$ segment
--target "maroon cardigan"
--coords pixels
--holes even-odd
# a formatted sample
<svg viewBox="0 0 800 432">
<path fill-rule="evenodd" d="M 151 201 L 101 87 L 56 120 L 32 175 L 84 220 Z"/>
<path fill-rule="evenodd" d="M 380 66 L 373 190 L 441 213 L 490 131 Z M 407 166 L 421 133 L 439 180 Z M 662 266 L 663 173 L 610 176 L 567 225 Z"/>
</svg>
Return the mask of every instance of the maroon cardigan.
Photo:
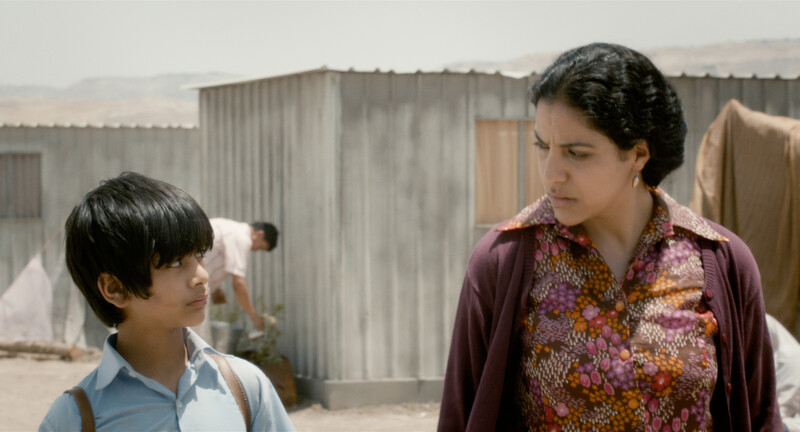
<svg viewBox="0 0 800 432">
<path fill-rule="evenodd" d="M 458 306 L 445 379 L 438 431 L 510 431 L 520 429 L 519 409 L 514 400 L 514 383 L 521 347 L 518 335 L 533 275 L 533 259 L 527 259 L 535 250 L 534 229 L 520 229 L 504 232 L 491 231 L 481 239 L 470 258 Z M 713 228 L 728 238 L 730 242 L 701 241 L 705 281 L 704 300 L 717 319 L 720 331 L 715 339 L 719 369 L 710 407 L 716 431 L 783 431 L 777 399 L 772 349 L 767 327 L 759 273 L 754 259 L 744 242 L 723 226 L 707 221 Z"/>
</svg>

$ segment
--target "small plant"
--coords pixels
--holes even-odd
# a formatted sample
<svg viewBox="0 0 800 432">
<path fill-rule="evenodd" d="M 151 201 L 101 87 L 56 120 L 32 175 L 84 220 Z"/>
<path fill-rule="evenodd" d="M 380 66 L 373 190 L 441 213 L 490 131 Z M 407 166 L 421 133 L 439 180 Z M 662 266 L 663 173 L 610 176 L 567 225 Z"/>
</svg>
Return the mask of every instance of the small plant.
<svg viewBox="0 0 800 432">
<path fill-rule="evenodd" d="M 226 302 L 227 303 L 212 304 L 210 307 L 210 313 L 212 321 L 218 321 L 233 324 L 239 320 L 240 314 L 240 308 L 236 305 Z"/>
<path fill-rule="evenodd" d="M 283 356 L 277 346 L 277 342 L 281 332 L 277 325 L 277 321 L 281 318 L 282 312 L 284 308 L 283 304 L 277 303 L 271 307 L 269 314 L 262 313 L 262 318 L 266 327 L 262 334 L 254 338 L 244 337 L 242 341 L 238 344 L 239 349 L 238 356 L 258 365 L 283 362 Z M 261 311 L 265 309 L 262 302 Z"/>
<path fill-rule="evenodd" d="M 283 304 L 277 303 L 268 309 L 260 297 L 257 309 L 261 314 L 265 327 L 263 332 L 253 332 L 251 337 L 246 336 L 240 341 L 236 355 L 249 361 L 261 369 L 272 383 L 285 408 L 297 405 L 297 388 L 290 361 L 287 357 L 283 356 L 277 345 L 281 332 L 276 323 L 281 319 L 284 308 Z"/>
</svg>

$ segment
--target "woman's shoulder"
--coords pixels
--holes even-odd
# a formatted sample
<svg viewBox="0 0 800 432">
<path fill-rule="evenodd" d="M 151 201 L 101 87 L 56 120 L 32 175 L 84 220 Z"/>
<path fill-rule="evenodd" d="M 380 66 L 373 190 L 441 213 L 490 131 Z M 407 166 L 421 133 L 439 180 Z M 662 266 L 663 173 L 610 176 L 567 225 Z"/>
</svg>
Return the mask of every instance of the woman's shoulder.
<svg viewBox="0 0 800 432">
<path fill-rule="evenodd" d="M 757 262 L 746 243 L 734 232 L 718 223 L 708 220 L 709 225 L 726 237 L 727 241 L 711 242 L 705 242 L 700 246 L 705 249 L 710 249 L 711 254 L 704 254 L 704 259 L 713 257 L 713 263 L 704 262 L 705 271 L 712 271 L 720 276 L 706 279 L 711 282 L 711 288 L 721 289 L 725 286 L 729 286 L 737 295 L 747 299 L 762 295 L 760 273 Z M 716 283 L 722 280 L 727 280 L 730 284 Z"/>
<path fill-rule="evenodd" d="M 475 260 L 478 263 L 492 262 L 516 255 L 519 251 L 532 238 L 531 234 L 536 226 L 555 223 L 555 218 L 549 200 L 543 197 L 526 207 L 513 217 L 494 226 L 480 239 L 473 251 L 471 261 Z"/>
<path fill-rule="evenodd" d="M 477 244 L 470 257 L 467 266 L 465 280 L 465 289 L 469 288 L 485 302 L 491 304 L 498 294 L 497 290 L 503 290 L 515 285 L 515 281 L 519 283 L 519 278 L 525 279 L 528 274 L 525 257 L 525 251 L 530 249 L 534 242 L 533 227 L 507 231 L 491 230 L 484 235 Z"/>
<path fill-rule="evenodd" d="M 515 257 L 527 239 L 531 227 L 505 231 L 498 229 L 504 225 L 501 223 L 488 231 L 477 243 L 470 257 L 469 266 L 484 266 L 490 264 L 497 265 L 510 257 Z"/>
<path fill-rule="evenodd" d="M 743 264 L 747 267 L 755 263 L 752 253 L 746 243 L 733 231 L 719 223 L 705 217 L 688 207 L 678 203 L 668 194 L 659 188 L 654 190 L 655 198 L 666 207 L 670 215 L 670 222 L 705 240 L 700 245 L 706 249 L 710 249 L 715 252 L 717 261 L 726 266 Z"/>
<path fill-rule="evenodd" d="M 702 218 L 707 224 L 726 238 L 725 241 L 712 242 L 711 245 L 718 253 L 719 258 L 729 263 L 740 265 L 746 265 L 755 264 L 755 260 L 749 247 L 735 232 L 720 224 L 705 218 Z"/>
</svg>

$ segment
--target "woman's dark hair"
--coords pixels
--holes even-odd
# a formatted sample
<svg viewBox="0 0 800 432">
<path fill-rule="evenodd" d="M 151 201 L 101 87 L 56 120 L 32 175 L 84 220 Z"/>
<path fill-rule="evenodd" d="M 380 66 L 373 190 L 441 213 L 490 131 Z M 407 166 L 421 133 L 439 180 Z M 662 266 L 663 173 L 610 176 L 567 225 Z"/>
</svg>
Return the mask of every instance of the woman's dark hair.
<svg viewBox="0 0 800 432">
<path fill-rule="evenodd" d="M 257 222 L 250 223 L 254 230 L 258 231 L 259 230 L 264 231 L 264 239 L 270 246 L 268 252 L 276 248 L 278 243 L 279 231 L 273 224 L 266 222 L 261 221 L 257 221 Z"/>
<path fill-rule="evenodd" d="M 96 188 L 85 195 L 72 211 L 66 222 L 66 261 L 73 280 L 79 288 L 99 319 L 108 326 L 116 326 L 125 319 L 124 312 L 104 299 L 97 286 L 100 274 L 109 273 L 118 279 L 125 294 L 145 299 L 150 297 L 152 269 L 162 267 L 191 253 L 204 252 L 213 245 L 213 230 L 205 213 L 194 199 L 181 189 L 170 184 L 135 173 L 129 172 L 103 182 Z"/>
<path fill-rule="evenodd" d="M 583 113 L 590 125 L 607 136 L 622 150 L 628 150 L 641 140 L 647 141 L 651 157 L 641 172 L 643 181 L 650 186 L 657 186 L 664 177 L 682 164 L 684 155 L 684 142 L 687 130 L 680 101 L 674 90 L 662 74 L 647 57 L 631 49 L 613 44 L 595 43 L 571 50 L 559 56 L 554 63 L 547 68 L 531 89 L 530 98 L 535 106 L 540 99 L 561 101 Z"/>
</svg>

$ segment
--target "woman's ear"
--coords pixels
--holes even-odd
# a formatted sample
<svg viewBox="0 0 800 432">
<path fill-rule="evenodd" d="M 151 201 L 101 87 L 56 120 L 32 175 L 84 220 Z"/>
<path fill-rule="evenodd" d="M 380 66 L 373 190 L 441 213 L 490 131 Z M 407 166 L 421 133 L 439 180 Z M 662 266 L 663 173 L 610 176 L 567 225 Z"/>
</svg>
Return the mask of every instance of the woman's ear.
<svg viewBox="0 0 800 432">
<path fill-rule="evenodd" d="M 634 162 L 634 168 L 636 172 L 641 172 L 644 167 L 650 158 L 650 154 L 649 145 L 646 140 L 640 140 L 635 144 L 633 148 Z"/>
<path fill-rule="evenodd" d="M 97 283 L 99 290 L 104 299 L 118 308 L 122 309 L 129 303 L 129 297 L 123 289 L 122 283 L 114 276 L 108 273 L 101 273 L 98 278 Z"/>
</svg>

